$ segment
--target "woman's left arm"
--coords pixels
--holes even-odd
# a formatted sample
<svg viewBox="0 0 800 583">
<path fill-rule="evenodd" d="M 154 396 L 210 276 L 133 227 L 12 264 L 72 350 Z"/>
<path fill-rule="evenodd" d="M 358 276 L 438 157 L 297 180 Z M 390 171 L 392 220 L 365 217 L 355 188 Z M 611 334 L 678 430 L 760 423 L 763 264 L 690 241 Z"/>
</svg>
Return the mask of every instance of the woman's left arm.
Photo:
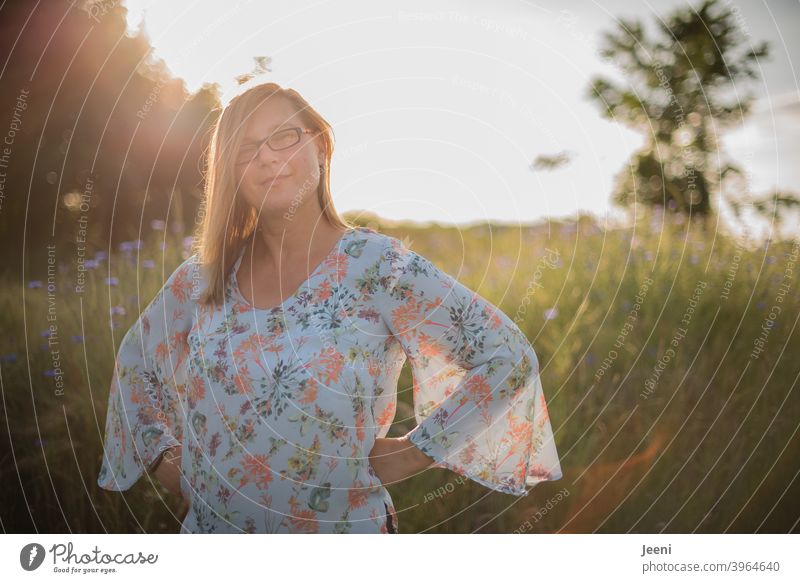
<svg viewBox="0 0 800 583">
<path fill-rule="evenodd" d="M 388 328 L 401 345 L 412 366 L 414 407 L 417 425 L 402 441 L 391 445 L 401 453 L 406 445 L 414 445 L 428 460 L 414 453 L 402 458 L 397 473 L 405 478 L 434 460 L 434 466 L 449 469 L 492 489 L 516 495 L 528 495 L 526 488 L 542 481 L 560 479 L 562 475 L 540 379 L 537 356 L 524 334 L 501 310 L 395 238 L 389 237 L 381 258 L 378 308 Z"/>
<path fill-rule="evenodd" d="M 434 459 L 424 453 L 410 442 L 409 435 L 397 438 L 377 438 L 369 456 L 371 464 L 382 483 L 386 485 L 400 481 L 412 476 L 436 463 Z"/>
</svg>

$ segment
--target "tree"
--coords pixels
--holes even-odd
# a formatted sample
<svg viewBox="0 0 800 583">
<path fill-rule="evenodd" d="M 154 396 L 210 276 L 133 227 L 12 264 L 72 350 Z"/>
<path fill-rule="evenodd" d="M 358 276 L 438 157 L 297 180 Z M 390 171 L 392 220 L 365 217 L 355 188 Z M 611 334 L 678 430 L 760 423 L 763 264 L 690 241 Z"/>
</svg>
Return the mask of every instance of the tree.
<svg viewBox="0 0 800 583">
<path fill-rule="evenodd" d="M 127 35 L 126 9 L 122 3 L 91 0 L 33 3 L 22 0 L 0 2 L 0 55 L 7 66 L 0 73 L 4 90 L 0 96 L 4 146 L 0 163 L 0 243 L 6 254 L 2 268 L 14 272 L 25 259 L 40 269 L 46 268 L 46 245 L 56 242 L 61 260 L 72 261 L 78 238 L 84 239 L 90 254 L 98 248 L 140 237 L 141 226 L 149 230 L 151 219 L 165 220 L 178 230 L 180 218 L 174 210 L 183 209 L 187 235 L 204 191 L 201 162 L 220 103 L 219 86 L 209 83 L 190 95 L 182 79 L 174 78 L 164 62 L 153 57 L 151 45 L 143 29 L 133 36 Z"/>
<path fill-rule="evenodd" d="M 623 123 L 647 136 L 645 147 L 634 153 L 628 166 L 619 175 L 613 196 L 614 202 L 627 207 L 636 202 L 705 219 L 714 213 L 710 198 L 716 193 L 730 194 L 724 184 L 728 178 L 742 175 L 742 170 L 720 151 L 718 136 L 721 130 L 743 120 L 749 112 L 754 98 L 739 81 L 757 78 L 758 59 L 768 56 L 768 45 L 766 41 L 753 48 L 737 24 L 736 15 L 730 8 L 720 6 L 717 0 L 705 0 L 698 10 L 682 8 L 658 21 L 655 34 L 648 35 L 638 20 L 620 20 L 615 31 L 604 33 L 600 53 L 619 67 L 629 83 L 627 88 L 601 76 L 593 78 L 588 89 L 588 97 L 600 105 L 603 116 Z"/>
</svg>

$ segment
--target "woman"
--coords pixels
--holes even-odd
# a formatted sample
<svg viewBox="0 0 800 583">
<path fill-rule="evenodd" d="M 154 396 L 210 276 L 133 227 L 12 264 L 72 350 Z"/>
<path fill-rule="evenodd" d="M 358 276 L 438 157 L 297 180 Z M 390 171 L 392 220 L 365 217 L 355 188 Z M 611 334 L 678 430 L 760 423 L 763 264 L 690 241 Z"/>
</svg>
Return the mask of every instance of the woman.
<svg viewBox="0 0 800 583">
<path fill-rule="evenodd" d="M 447 468 L 494 490 L 526 496 L 526 487 L 562 476 L 540 381 L 536 355 L 524 335 L 506 315 L 395 238 L 341 221 L 333 206 L 328 182 L 333 146 L 331 126 L 296 92 L 267 82 L 236 96 L 220 115 L 210 146 L 204 221 L 195 254 L 178 267 L 121 342 L 109 399 L 104 460 L 97 484 L 109 490 L 128 490 L 146 470 L 189 504 L 180 532 L 398 532 L 397 513 L 386 487 L 432 466 Z M 395 414 L 397 380 L 406 357 L 412 365 L 416 427 L 402 438 L 385 438 Z"/>
</svg>

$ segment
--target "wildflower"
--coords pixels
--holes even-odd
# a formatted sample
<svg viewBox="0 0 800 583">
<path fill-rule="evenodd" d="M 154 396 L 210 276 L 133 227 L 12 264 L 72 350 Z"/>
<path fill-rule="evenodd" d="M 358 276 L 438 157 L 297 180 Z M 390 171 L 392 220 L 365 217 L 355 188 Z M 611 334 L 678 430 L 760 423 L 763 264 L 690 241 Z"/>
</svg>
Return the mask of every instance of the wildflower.
<svg viewBox="0 0 800 583">
<path fill-rule="evenodd" d="M 143 240 L 137 240 L 135 241 L 125 241 L 119 244 L 119 249 L 124 252 L 129 252 L 133 250 L 137 250 L 142 248 L 143 244 Z"/>
<path fill-rule="evenodd" d="M 501 269 L 505 269 L 511 266 L 512 262 L 510 258 L 504 257 L 498 257 L 496 260 L 497 265 L 499 265 Z"/>
</svg>

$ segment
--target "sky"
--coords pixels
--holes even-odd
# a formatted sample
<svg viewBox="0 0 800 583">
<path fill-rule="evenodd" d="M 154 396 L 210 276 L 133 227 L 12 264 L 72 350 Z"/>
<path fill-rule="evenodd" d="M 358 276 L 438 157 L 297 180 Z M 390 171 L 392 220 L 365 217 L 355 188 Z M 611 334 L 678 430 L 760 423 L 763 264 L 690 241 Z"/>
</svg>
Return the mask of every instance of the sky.
<svg viewBox="0 0 800 583">
<path fill-rule="evenodd" d="M 411 0 L 403 3 L 370 0 L 326 2 L 303 0 L 258 2 L 254 1 L 126 0 L 130 33 L 143 26 L 156 55 L 195 92 L 203 83 L 220 83 L 224 103 L 249 85 L 270 81 L 298 90 L 333 126 L 336 143 L 331 176 L 334 201 L 339 211 L 365 210 L 389 219 L 462 225 L 490 220 L 518 225 L 548 218 L 571 218 L 584 211 L 611 220 L 624 216 L 609 200 L 615 177 L 646 138 L 621 124 L 601 118 L 597 107 L 584 97 L 591 77 L 600 73 L 620 80 L 618 72 L 597 54 L 601 32 L 613 29 L 618 17 L 638 17 L 648 26 L 677 7 L 698 6 L 699 1 L 588 1 L 530 2 L 519 0 Z M 800 87 L 795 63 L 800 54 L 800 4 L 797 0 L 727 1 L 750 42 L 770 41 L 771 57 L 761 64 L 761 78 L 735 90 L 757 98 L 752 117 L 720 138 L 727 152 L 747 170 L 749 186 L 756 195 L 780 188 L 800 193 Z M 271 57 L 270 72 L 241 87 L 233 77 L 250 71 L 256 55 Z M 566 153 L 570 162 L 552 171 L 533 171 L 529 165 L 538 156 Z"/>
</svg>

